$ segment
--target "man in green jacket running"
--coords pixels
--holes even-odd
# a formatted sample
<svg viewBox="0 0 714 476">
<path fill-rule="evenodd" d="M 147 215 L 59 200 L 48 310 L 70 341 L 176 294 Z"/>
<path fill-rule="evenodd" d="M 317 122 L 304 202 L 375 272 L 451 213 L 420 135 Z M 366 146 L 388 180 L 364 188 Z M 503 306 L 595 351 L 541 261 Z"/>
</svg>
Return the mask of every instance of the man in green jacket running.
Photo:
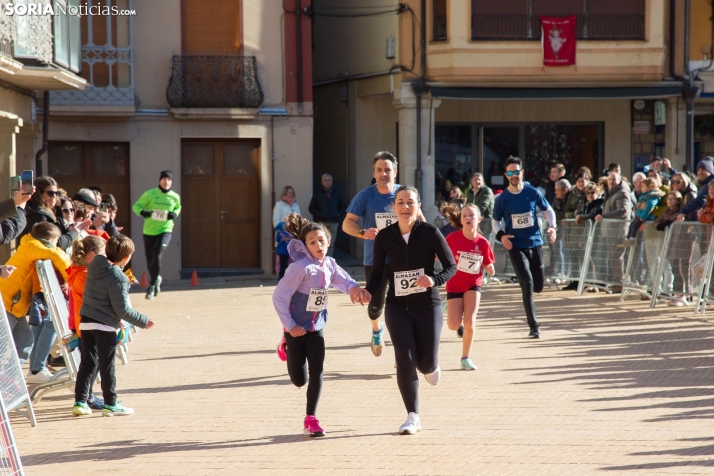
<svg viewBox="0 0 714 476">
<path fill-rule="evenodd" d="M 143 233 L 147 265 L 151 280 L 149 288 L 145 297 L 150 300 L 159 294 L 162 279 L 160 275 L 161 258 L 171 239 L 174 224 L 173 220 L 178 216 L 181 210 L 180 197 L 176 192 L 170 190 L 172 185 L 172 173 L 169 169 L 161 172 L 158 187 L 145 192 L 133 206 L 134 213 L 145 218 Z"/>
</svg>

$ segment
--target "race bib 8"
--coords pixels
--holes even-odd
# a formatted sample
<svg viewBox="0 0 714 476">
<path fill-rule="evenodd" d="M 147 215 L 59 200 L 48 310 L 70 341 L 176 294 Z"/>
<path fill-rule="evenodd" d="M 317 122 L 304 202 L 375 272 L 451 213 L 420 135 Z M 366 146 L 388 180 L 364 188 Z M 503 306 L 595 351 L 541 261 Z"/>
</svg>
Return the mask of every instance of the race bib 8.
<svg viewBox="0 0 714 476">
<path fill-rule="evenodd" d="M 159 210 L 153 210 L 151 214 L 151 218 L 158 221 L 167 221 L 168 219 L 168 212 Z"/>
<path fill-rule="evenodd" d="M 421 287 L 416 284 L 416 282 L 419 277 L 424 275 L 424 270 L 422 267 L 421 269 L 408 271 L 394 272 L 394 287 L 396 296 L 405 296 L 411 294 L 419 293 L 427 291 L 427 288 Z"/>
<path fill-rule="evenodd" d="M 511 217 L 512 227 L 515 229 L 520 229 L 529 228 L 534 226 L 533 214 L 530 212 L 519 214 L 512 214 Z"/>
<path fill-rule="evenodd" d="M 476 274 L 480 273 L 483 257 L 474 253 L 466 252 L 461 252 L 457 266 L 457 270 L 470 274 Z"/>
<path fill-rule="evenodd" d="M 396 214 L 392 213 L 376 213 L 375 218 L 378 230 L 381 230 L 397 222 L 397 218 Z"/>
<path fill-rule="evenodd" d="M 327 308 L 328 294 L 328 289 L 312 288 L 311 287 L 306 308 L 307 311 L 316 312 L 322 311 Z"/>
</svg>

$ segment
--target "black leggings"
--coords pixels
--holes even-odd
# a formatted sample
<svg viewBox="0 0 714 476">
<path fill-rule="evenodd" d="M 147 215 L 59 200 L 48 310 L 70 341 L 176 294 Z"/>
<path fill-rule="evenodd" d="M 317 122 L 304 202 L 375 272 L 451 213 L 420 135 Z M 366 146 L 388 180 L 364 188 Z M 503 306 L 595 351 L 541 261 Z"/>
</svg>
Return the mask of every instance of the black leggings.
<svg viewBox="0 0 714 476">
<path fill-rule="evenodd" d="M 115 374 L 116 333 L 97 330 L 82 330 L 80 347 L 81 357 L 80 365 L 77 374 L 75 388 L 75 402 L 86 402 L 91 392 L 92 384 L 96 378 L 97 368 L 101 377 L 101 385 L 105 405 L 114 406 L 117 396 L 115 390 L 116 381 Z"/>
<path fill-rule="evenodd" d="M 293 337 L 289 332 L 285 332 L 288 373 L 293 384 L 298 387 L 304 386 L 308 381 L 308 371 L 309 373 L 309 382 L 307 390 L 307 398 L 306 415 L 315 415 L 323 384 L 323 367 L 325 355 L 325 344 L 323 330 L 309 332 L 299 337 Z"/>
<path fill-rule="evenodd" d="M 147 267 L 151 278 L 150 285 L 155 285 L 160 274 L 161 258 L 171 239 L 172 235 L 171 233 L 163 233 L 155 236 L 149 235 L 143 235 L 145 248 L 145 252 L 147 263 Z"/>
<path fill-rule="evenodd" d="M 541 246 L 530 248 L 521 248 L 513 247 L 509 252 L 510 259 L 514 269 L 520 286 L 522 291 L 522 298 L 527 317 L 528 324 L 531 330 L 536 330 L 540 327 L 537 318 L 534 297 L 533 293 L 539 293 L 543 290 L 545 277 L 542 248 Z"/>
<path fill-rule="evenodd" d="M 385 307 L 385 321 L 393 343 L 397 368 L 397 382 L 403 401 L 408 412 L 418 413 L 419 404 L 418 397 L 419 382 L 416 369 L 425 374 L 435 371 L 438 366 L 438 354 L 440 337 L 444 319 L 442 305 L 430 309 L 407 310 L 397 305 L 388 303 Z"/>
<path fill-rule="evenodd" d="M 380 285 L 376 292 L 373 294 L 368 307 L 368 315 L 371 320 L 379 319 L 382 314 L 385 302 L 390 274 L 390 268 L 388 264 L 385 264 L 382 280 Z M 365 272 L 365 281 L 369 282 L 372 266 L 364 266 Z"/>
</svg>

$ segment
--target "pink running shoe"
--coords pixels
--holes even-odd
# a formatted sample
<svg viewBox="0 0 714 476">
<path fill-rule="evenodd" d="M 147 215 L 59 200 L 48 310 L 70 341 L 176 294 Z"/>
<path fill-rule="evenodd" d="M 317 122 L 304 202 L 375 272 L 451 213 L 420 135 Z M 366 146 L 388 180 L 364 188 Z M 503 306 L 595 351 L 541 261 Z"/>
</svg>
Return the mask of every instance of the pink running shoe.
<svg viewBox="0 0 714 476">
<path fill-rule="evenodd" d="M 283 336 L 276 349 L 277 356 L 278 356 L 280 360 L 284 362 L 287 361 L 286 344 L 286 340 L 284 336 Z"/>
<path fill-rule="evenodd" d="M 304 422 L 304 435 L 312 437 L 321 437 L 325 435 L 324 430 L 319 426 L 319 422 L 314 415 L 306 415 Z"/>
</svg>

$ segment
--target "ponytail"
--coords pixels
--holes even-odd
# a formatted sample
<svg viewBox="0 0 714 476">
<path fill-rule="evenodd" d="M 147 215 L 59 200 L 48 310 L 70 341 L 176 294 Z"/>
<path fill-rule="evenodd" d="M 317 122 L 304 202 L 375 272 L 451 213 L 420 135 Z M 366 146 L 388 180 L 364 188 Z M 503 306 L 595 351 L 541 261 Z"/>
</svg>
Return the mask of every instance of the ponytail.
<svg viewBox="0 0 714 476">
<path fill-rule="evenodd" d="M 461 221 L 461 214 L 462 208 L 461 208 L 456 204 L 452 203 L 452 204 L 447 205 L 443 213 L 453 227 L 459 229 L 463 228 Z M 476 205 L 470 204 L 465 204 L 463 209 L 470 208 L 474 210 L 477 220 L 482 216 L 479 209 Z"/>
<path fill-rule="evenodd" d="M 331 240 L 331 235 L 328 229 L 321 223 L 311 222 L 294 212 L 287 215 L 284 220 L 285 222 L 285 231 L 292 236 L 292 238 L 301 240 L 304 244 L 308 233 L 312 231 L 316 231 L 320 230 L 324 232 L 328 240 Z"/>
<path fill-rule="evenodd" d="M 99 237 L 91 235 L 89 235 L 84 238 L 75 240 L 72 244 L 72 255 L 71 260 L 74 265 L 81 265 L 81 262 L 86 255 L 91 252 L 101 254 L 104 250 L 106 245 L 103 239 Z"/>
</svg>

